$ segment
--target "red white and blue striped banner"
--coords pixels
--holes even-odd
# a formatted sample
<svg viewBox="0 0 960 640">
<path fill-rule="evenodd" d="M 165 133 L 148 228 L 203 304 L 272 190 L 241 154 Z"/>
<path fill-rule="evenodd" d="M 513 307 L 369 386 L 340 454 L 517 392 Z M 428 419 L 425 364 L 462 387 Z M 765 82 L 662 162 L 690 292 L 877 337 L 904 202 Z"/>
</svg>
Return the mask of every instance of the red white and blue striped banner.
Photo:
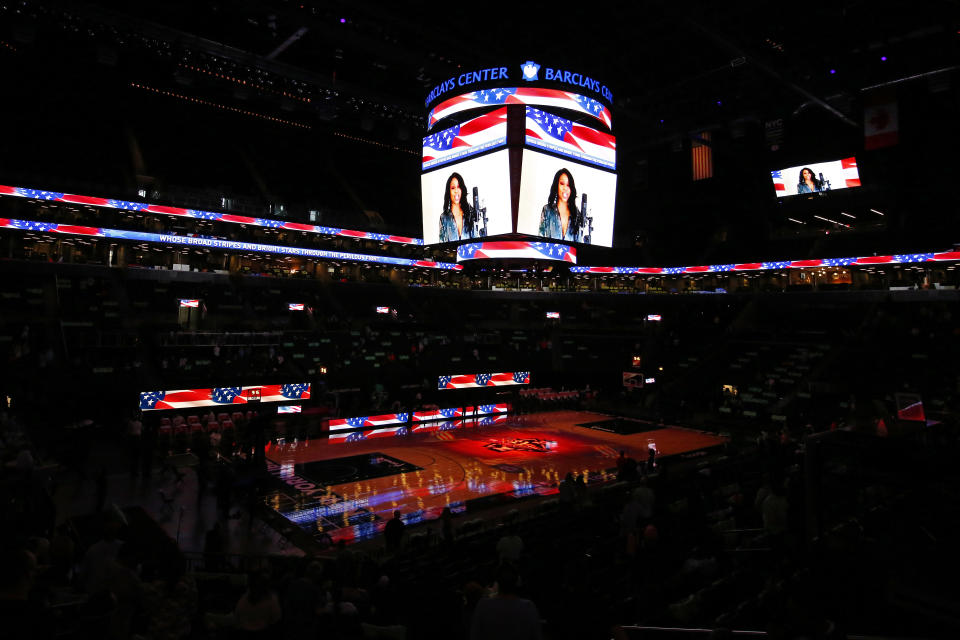
<svg viewBox="0 0 960 640">
<path fill-rule="evenodd" d="M 191 218 L 208 221 L 214 221 L 320 234 L 373 240 L 381 242 L 414 245 L 424 245 L 423 239 L 300 223 L 213 212 L 169 206 L 56 192 L 0 185 L 0 195 L 16 196 L 48 201 L 61 202 L 156 214 Z"/>
<path fill-rule="evenodd" d="M 199 299 L 179 299 L 179 307 L 184 308 L 199 308 L 200 303 Z"/>
<path fill-rule="evenodd" d="M 482 415 L 505 414 L 509 412 L 509 405 L 505 403 L 500 404 L 480 405 L 454 408 L 440 409 L 429 411 L 419 411 L 413 413 L 413 422 L 424 422 Z"/>
<path fill-rule="evenodd" d="M 521 104 L 544 107 L 561 108 L 585 114 L 595 118 L 611 129 L 612 123 L 610 110 L 600 102 L 582 95 L 562 90 L 526 87 L 515 87 L 478 90 L 448 99 L 435 106 L 428 114 L 428 129 L 447 117 L 468 110 L 499 105 Z"/>
<path fill-rule="evenodd" d="M 261 244 L 211 238 L 119 230 L 100 227 L 90 227 L 25 220 L 0 218 L 0 228 L 8 228 L 28 232 L 51 233 L 65 235 L 78 235 L 171 245 L 228 250 L 247 251 L 259 253 L 306 257 L 331 260 L 340 260 L 448 270 L 462 270 L 462 265 L 432 261 L 306 248 L 293 246 Z"/>
<path fill-rule="evenodd" d="M 549 260 L 556 260 L 576 264 L 576 248 L 568 245 L 547 242 L 533 241 L 493 241 L 489 242 L 479 242 L 460 245 L 457 250 L 457 258 L 458 262 L 477 259 L 498 259 L 511 258 Z"/>
<path fill-rule="evenodd" d="M 262 403 L 310 399 L 310 383 L 289 383 L 285 384 L 242 386 L 156 391 L 144 391 L 139 394 L 141 410 L 159 410 L 182 409 L 198 407 L 234 405 L 258 401 Z"/>
<path fill-rule="evenodd" d="M 491 387 L 496 386 L 505 386 L 530 384 L 530 372 L 502 372 L 498 373 L 484 373 L 438 376 L 438 390 Z"/>
<path fill-rule="evenodd" d="M 504 107 L 468 121 L 437 132 L 423 139 L 422 169 L 425 170 L 447 164 L 492 149 L 506 145 L 507 125 L 507 109 Z"/>
<path fill-rule="evenodd" d="M 509 410 L 509 404 L 498 404 L 482 405 L 414 412 L 412 416 L 406 412 L 369 416 L 363 416 L 331 419 L 328 424 L 330 432 L 341 431 L 373 427 L 384 427 L 388 425 L 402 425 L 411 422 L 423 422 L 497 414 L 506 414 Z"/>
<path fill-rule="evenodd" d="M 565 118 L 527 106 L 526 111 L 526 143 L 532 146 L 566 156 L 579 161 L 597 165 L 610 169 L 616 169 L 616 140 L 614 136 L 589 127 L 583 126 Z"/>
<path fill-rule="evenodd" d="M 933 262 L 960 261 L 960 251 L 949 251 L 858 257 L 738 263 L 730 264 L 677 267 L 639 267 L 617 266 L 570 266 L 571 273 L 596 274 L 638 275 L 648 274 L 675 275 L 791 269 L 825 267 L 867 266 L 890 264 L 907 264 Z"/>
<path fill-rule="evenodd" d="M 477 418 L 466 418 L 437 422 L 415 424 L 412 429 L 412 433 L 426 433 L 453 430 L 465 427 L 478 426 L 487 426 L 507 422 L 508 416 L 504 414 L 496 414 Z"/>
<path fill-rule="evenodd" d="M 277 414 L 298 414 L 302 412 L 302 405 L 285 405 L 277 407 Z"/>
<path fill-rule="evenodd" d="M 380 427 L 388 425 L 401 424 L 405 424 L 410 421 L 410 414 L 406 412 L 369 416 L 362 416 L 346 418 L 336 418 L 329 420 L 328 426 L 330 431 L 334 431 L 356 429 L 366 427 Z"/>
<path fill-rule="evenodd" d="M 360 442 L 371 439 L 386 437 L 402 437 L 414 434 L 447 431 L 470 427 L 481 427 L 499 424 L 507 420 L 507 415 L 492 415 L 479 418 L 469 418 L 418 424 L 412 427 L 406 426 L 397 426 L 368 430 L 360 430 L 349 432 L 338 432 L 329 434 L 327 440 L 330 444 Z"/>
</svg>

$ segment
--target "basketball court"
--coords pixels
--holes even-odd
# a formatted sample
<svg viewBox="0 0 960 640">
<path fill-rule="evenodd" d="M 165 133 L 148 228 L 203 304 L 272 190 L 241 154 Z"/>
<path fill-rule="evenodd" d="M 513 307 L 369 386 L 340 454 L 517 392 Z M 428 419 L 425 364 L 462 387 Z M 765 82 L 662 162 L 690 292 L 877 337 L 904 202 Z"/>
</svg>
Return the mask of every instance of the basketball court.
<svg viewBox="0 0 960 640">
<path fill-rule="evenodd" d="M 649 446 L 656 447 L 658 460 L 691 454 L 724 444 L 725 438 L 700 431 L 580 411 L 561 411 L 517 416 L 504 415 L 354 432 L 301 442 L 270 443 L 266 450 L 267 466 L 278 487 L 267 494 L 266 504 L 273 512 L 319 541 L 360 540 L 377 536 L 396 509 L 408 525 L 437 518 L 446 506 L 456 513 L 475 514 L 491 506 L 515 503 L 520 506 L 525 498 L 554 495 L 566 474 L 584 475 L 589 486 L 614 480 L 620 450 L 641 463 L 647 460 Z"/>
</svg>

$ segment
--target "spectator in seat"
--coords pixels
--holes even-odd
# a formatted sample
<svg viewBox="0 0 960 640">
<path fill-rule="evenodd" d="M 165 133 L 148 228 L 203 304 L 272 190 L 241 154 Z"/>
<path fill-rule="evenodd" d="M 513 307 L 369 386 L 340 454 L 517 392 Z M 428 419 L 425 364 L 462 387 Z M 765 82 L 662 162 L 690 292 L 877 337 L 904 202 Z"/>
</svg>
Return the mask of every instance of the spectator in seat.
<svg viewBox="0 0 960 640">
<path fill-rule="evenodd" d="M 399 551 L 404 533 L 405 525 L 402 520 L 400 510 L 395 510 L 393 518 L 385 524 L 384 535 L 387 552 L 394 552 Z"/>
<path fill-rule="evenodd" d="M 518 597 L 519 576 L 516 570 L 507 564 L 500 568 L 497 577 L 497 594 L 492 597 L 480 600 L 475 608 L 470 629 L 470 640 L 541 640 L 541 624 L 539 612 L 533 601 Z"/>
</svg>

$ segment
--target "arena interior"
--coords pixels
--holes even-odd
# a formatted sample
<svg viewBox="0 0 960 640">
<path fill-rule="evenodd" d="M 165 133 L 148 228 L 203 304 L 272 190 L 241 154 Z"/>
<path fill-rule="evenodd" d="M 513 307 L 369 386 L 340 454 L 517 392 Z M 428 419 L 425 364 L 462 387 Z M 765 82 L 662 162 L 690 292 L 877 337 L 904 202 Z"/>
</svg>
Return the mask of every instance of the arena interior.
<svg viewBox="0 0 960 640">
<path fill-rule="evenodd" d="M 960 520 L 959 231 L 955 140 L 960 104 L 960 14 L 955 3 L 840 0 L 822 6 L 692 0 L 596 6 L 438 6 L 421 2 L 19 0 L 0 3 L 0 64 L 6 80 L 0 148 L 0 540 L 0 635 L 8 639 L 159 638 L 686 640 L 698 638 L 947 638 L 960 634 L 955 533 Z"/>
</svg>

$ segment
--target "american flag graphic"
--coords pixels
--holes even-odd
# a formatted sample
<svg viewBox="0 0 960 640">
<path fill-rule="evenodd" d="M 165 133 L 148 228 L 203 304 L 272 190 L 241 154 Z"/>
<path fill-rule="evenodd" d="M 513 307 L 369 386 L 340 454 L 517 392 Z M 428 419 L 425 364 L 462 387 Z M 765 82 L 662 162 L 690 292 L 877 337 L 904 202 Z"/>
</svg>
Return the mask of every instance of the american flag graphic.
<svg viewBox="0 0 960 640">
<path fill-rule="evenodd" d="M 466 110 L 495 105 L 521 104 L 568 109 L 588 115 L 604 123 L 608 129 L 613 127 L 610 110 L 601 103 L 591 98 L 575 93 L 553 89 L 519 87 L 521 88 L 503 88 L 479 90 L 460 95 L 446 100 L 434 107 L 428 115 L 428 128 L 447 117 Z"/>
<path fill-rule="evenodd" d="M 260 402 L 278 402 L 301 399 L 310 399 L 310 383 L 293 383 L 279 385 L 242 386 L 177 390 L 147 391 L 140 393 L 140 408 L 144 410 L 158 410 L 181 409 L 229 404 L 241 404 L 259 396 Z"/>
<path fill-rule="evenodd" d="M 368 439 L 383 437 L 401 437 L 409 435 L 411 432 L 409 428 L 405 426 L 398 426 L 362 431 L 332 433 L 328 436 L 328 442 L 332 444 L 339 443 L 346 443 L 364 441 Z"/>
<path fill-rule="evenodd" d="M 224 387 L 220 388 L 214 388 L 211 393 L 211 398 L 215 403 L 222 404 L 229 404 L 233 403 L 235 398 L 241 394 L 242 388 L 240 387 Z"/>
<path fill-rule="evenodd" d="M 350 230 L 315 225 L 252 217 L 138 202 L 48 191 L 11 186 L 0 185 L 0 194 L 49 201 L 58 201 L 90 205 L 122 210 L 186 217 L 202 220 L 223 222 L 307 232 L 328 235 L 339 235 L 365 239 L 375 239 L 385 242 L 413 245 L 424 245 L 423 239 Z M 55 227 L 44 231 L 58 231 Z"/>
<path fill-rule="evenodd" d="M 426 169 L 438 166 L 504 145 L 506 141 L 507 121 L 507 109 L 504 107 L 479 117 L 432 134 L 423 139 L 422 169 Z"/>
<path fill-rule="evenodd" d="M 597 130 L 577 124 L 572 121 L 529 106 L 526 109 L 526 143 L 579 160 L 611 169 L 616 169 L 616 142 L 615 137 Z"/>
<path fill-rule="evenodd" d="M 277 410 L 277 414 L 298 414 L 302 412 L 302 407 L 299 405 L 289 405 L 285 406 L 279 406 Z"/>
<path fill-rule="evenodd" d="M 791 267 L 791 261 L 773 261 L 769 262 L 760 263 L 759 268 L 764 269 L 785 269 Z M 749 266 L 744 269 L 740 269 L 740 267 L 738 264 L 738 269 L 742 270 L 749 269 Z"/>
<path fill-rule="evenodd" d="M 771 175 L 775 190 L 779 197 L 783 191 L 783 195 L 786 195 L 786 185 L 783 178 L 783 172 L 780 170 L 774 170 L 776 171 L 771 171 Z"/>
<path fill-rule="evenodd" d="M 396 424 L 406 424 L 410 419 L 410 414 L 406 412 L 397 413 L 369 416 L 363 416 L 344 418 L 336 418 L 329 420 L 329 431 L 338 431 L 370 427 L 382 426 Z"/>
<path fill-rule="evenodd" d="M 420 424 L 413 427 L 413 433 L 445 432 L 460 429 L 466 427 L 477 427 L 486 426 L 506 422 L 507 416 L 498 414 L 485 416 L 477 419 L 471 418 L 458 419 L 439 422 Z"/>
<path fill-rule="evenodd" d="M 260 388 L 262 394 L 261 401 L 272 401 L 278 395 L 285 399 L 304 399 L 310 397 L 310 383 L 288 383 L 281 385 L 267 385 Z"/>
<path fill-rule="evenodd" d="M 285 245 L 272 245 L 234 241 L 225 241 L 202 236 L 185 236 L 173 234 L 162 234 L 104 228 L 57 224 L 23 220 L 0 218 L 0 228 L 9 228 L 27 231 L 35 231 L 73 235 L 83 235 L 182 246 L 186 243 L 184 239 L 190 237 L 189 246 L 202 247 L 304 256 L 323 259 L 348 260 L 371 263 L 404 265 L 447 270 L 462 270 L 463 266 L 457 264 L 386 256 L 307 248 Z"/>
<path fill-rule="evenodd" d="M 156 404 L 164 399 L 166 391 L 148 391 L 140 393 L 140 410 L 151 410 L 156 408 Z"/>
<path fill-rule="evenodd" d="M 836 258 L 824 259 L 822 262 L 823 266 L 834 267 L 838 267 L 851 265 L 856 263 L 857 258 L 853 257 L 847 258 Z"/>
<path fill-rule="evenodd" d="M 470 243 L 458 246 L 457 257 L 458 262 L 475 259 L 527 258 L 538 259 L 560 260 L 572 264 L 576 264 L 576 247 L 556 243 L 525 241 L 500 241 L 498 242 L 490 242 Z"/>
<path fill-rule="evenodd" d="M 305 303 L 288 303 L 288 311 L 305 311 Z"/>
<path fill-rule="evenodd" d="M 55 233 L 59 233 L 71 235 L 101 236 L 105 235 L 103 229 L 96 227 L 91 227 L 50 223 L 36 221 L 12 219 L 1 219 L 0 226 L 25 231 L 31 231 Z"/>
<path fill-rule="evenodd" d="M 853 265 L 896 264 L 908 264 L 932 261 L 960 261 L 960 251 L 930 252 L 874 256 L 774 261 L 715 265 L 678 267 L 649 267 L 571 266 L 570 273 L 623 274 L 670 274 L 728 272 L 772 270 L 825 267 L 843 267 Z"/>
<path fill-rule="evenodd" d="M 182 308 L 199 308 L 200 301 L 197 299 L 179 299 L 179 306 Z"/>
<path fill-rule="evenodd" d="M 503 372 L 499 373 L 482 373 L 459 375 L 446 375 L 438 377 L 438 390 L 450 389 L 475 388 L 489 386 L 502 386 L 524 384 L 529 384 L 529 372 Z"/>
<path fill-rule="evenodd" d="M 418 411 L 413 414 L 413 422 L 425 422 L 463 417 L 477 415 L 504 414 L 509 411 L 509 405 L 505 403 L 499 404 L 494 404 L 480 405 L 476 407 L 469 406 L 460 408 L 448 408 L 429 411 Z M 519 372 L 527 377 L 529 376 L 524 372 Z"/>
<path fill-rule="evenodd" d="M 327 441 L 332 444 L 341 443 L 359 442 L 366 439 L 366 433 L 362 431 L 349 432 L 333 433 L 328 435 Z"/>
</svg>

